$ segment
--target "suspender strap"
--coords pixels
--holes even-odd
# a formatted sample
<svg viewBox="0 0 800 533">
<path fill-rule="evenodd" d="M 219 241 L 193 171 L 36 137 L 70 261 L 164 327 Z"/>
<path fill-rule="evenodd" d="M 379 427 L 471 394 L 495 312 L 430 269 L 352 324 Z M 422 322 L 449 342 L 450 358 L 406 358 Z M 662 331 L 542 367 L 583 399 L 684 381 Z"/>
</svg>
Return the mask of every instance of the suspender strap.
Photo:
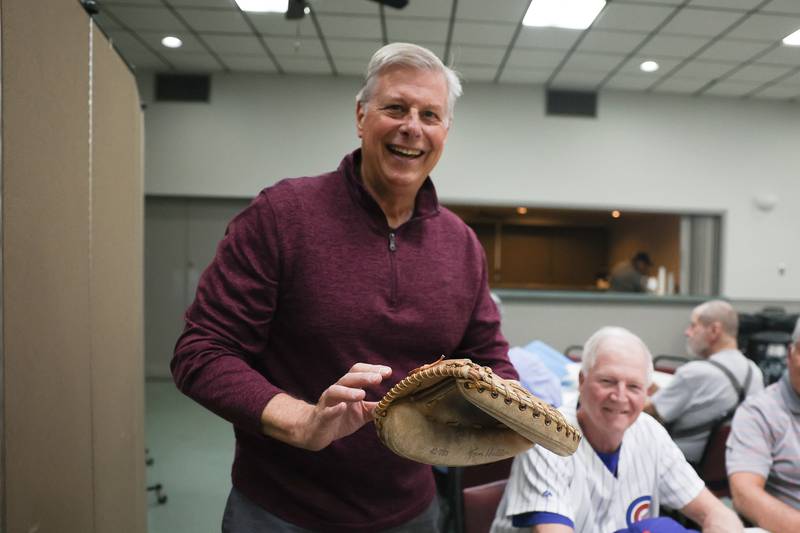
<svg viewBox="0 0 800 533">
<path fill-rule="evenodd" d="M 676 431 L 672 430 L 676 420 L 666 426 L 670 434 L 674 438 L 681 438 L 698 434 L 709 431 L 720 422 L 732 418 L 735 411 L 739 404 L 744 400 L 752 378 L 752 366 L 748 360 L 748 368 L 744 386 L 741 385 L 730 370 L 719 362 L 706 359 L 705 361 L 713 365 L 722 371 L 726 375 L 734 389 L 738 397 L 735 405 L 723 415 L 710 421 Z"/>
</svg>

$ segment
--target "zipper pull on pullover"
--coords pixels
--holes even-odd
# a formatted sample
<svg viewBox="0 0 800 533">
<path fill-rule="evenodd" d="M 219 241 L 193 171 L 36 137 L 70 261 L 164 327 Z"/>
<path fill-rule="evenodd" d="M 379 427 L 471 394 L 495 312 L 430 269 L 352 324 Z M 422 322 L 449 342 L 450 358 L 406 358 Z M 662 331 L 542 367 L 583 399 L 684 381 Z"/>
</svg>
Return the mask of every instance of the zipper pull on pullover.
<svg viewBox="0 0 800 533">
<path fill-rule="evenodd" d="M 393 252 L 397 249 L 395 233 L 390 231 L 389 236 L 389 250 Z"/>
</svg>

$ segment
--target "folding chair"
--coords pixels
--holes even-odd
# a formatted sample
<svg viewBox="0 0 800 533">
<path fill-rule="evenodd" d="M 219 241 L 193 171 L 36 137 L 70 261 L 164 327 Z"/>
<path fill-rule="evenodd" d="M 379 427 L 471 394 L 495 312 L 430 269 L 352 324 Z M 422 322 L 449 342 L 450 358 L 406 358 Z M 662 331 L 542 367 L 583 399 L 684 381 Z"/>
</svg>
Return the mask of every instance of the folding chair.
<svg viewBox="0 0 800 533">
<path fill-rule="evenodd" d="M 464 517 L 464 533 L 488 533 L 490 529 L 492 522 L 506 486 L 507 480 L 503 479 L 485 484 L 467 488 L 463 490 Z"/>
</svg>

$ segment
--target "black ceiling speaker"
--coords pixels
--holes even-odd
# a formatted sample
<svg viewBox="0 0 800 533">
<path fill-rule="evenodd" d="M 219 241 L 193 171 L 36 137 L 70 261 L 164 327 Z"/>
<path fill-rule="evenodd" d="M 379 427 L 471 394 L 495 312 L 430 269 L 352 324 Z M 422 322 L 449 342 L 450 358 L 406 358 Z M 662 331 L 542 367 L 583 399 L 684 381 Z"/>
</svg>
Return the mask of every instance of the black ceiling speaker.
<svg viewBox="0 0 800 533">
<path fill-rule="evenodd" d="M 308 0 L 289 0 L 287 10 L 285 16 L 287 20 L 298 20 L 305 17 L 305 8 L 310 7 Z M 374 2 L 397 9 L 401 9 L 407 6 L 409 0 L 370 0 Z"/>
</svg>

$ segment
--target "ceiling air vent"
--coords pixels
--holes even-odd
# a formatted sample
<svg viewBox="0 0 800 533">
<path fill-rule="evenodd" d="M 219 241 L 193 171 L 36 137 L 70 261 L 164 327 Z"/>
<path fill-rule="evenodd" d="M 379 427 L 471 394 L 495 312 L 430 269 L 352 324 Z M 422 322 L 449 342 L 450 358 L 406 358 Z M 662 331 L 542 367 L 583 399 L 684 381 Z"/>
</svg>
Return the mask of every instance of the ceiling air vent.
<svg viewBox="0 0 800 533">
<path fill-rule="evenodd" d="M 164 74 L 156 74 L 156 80 L 155 95 L 157 101 L 208 102 L 210 93 L 210 75 Z"/>
<path fill-rule="evenodd" d="M 584 91 L 555 90 L 551 89 L 546 92 L 546 115 L 588 117 L 597 117 L 597 93 Z"/>
</svg>

